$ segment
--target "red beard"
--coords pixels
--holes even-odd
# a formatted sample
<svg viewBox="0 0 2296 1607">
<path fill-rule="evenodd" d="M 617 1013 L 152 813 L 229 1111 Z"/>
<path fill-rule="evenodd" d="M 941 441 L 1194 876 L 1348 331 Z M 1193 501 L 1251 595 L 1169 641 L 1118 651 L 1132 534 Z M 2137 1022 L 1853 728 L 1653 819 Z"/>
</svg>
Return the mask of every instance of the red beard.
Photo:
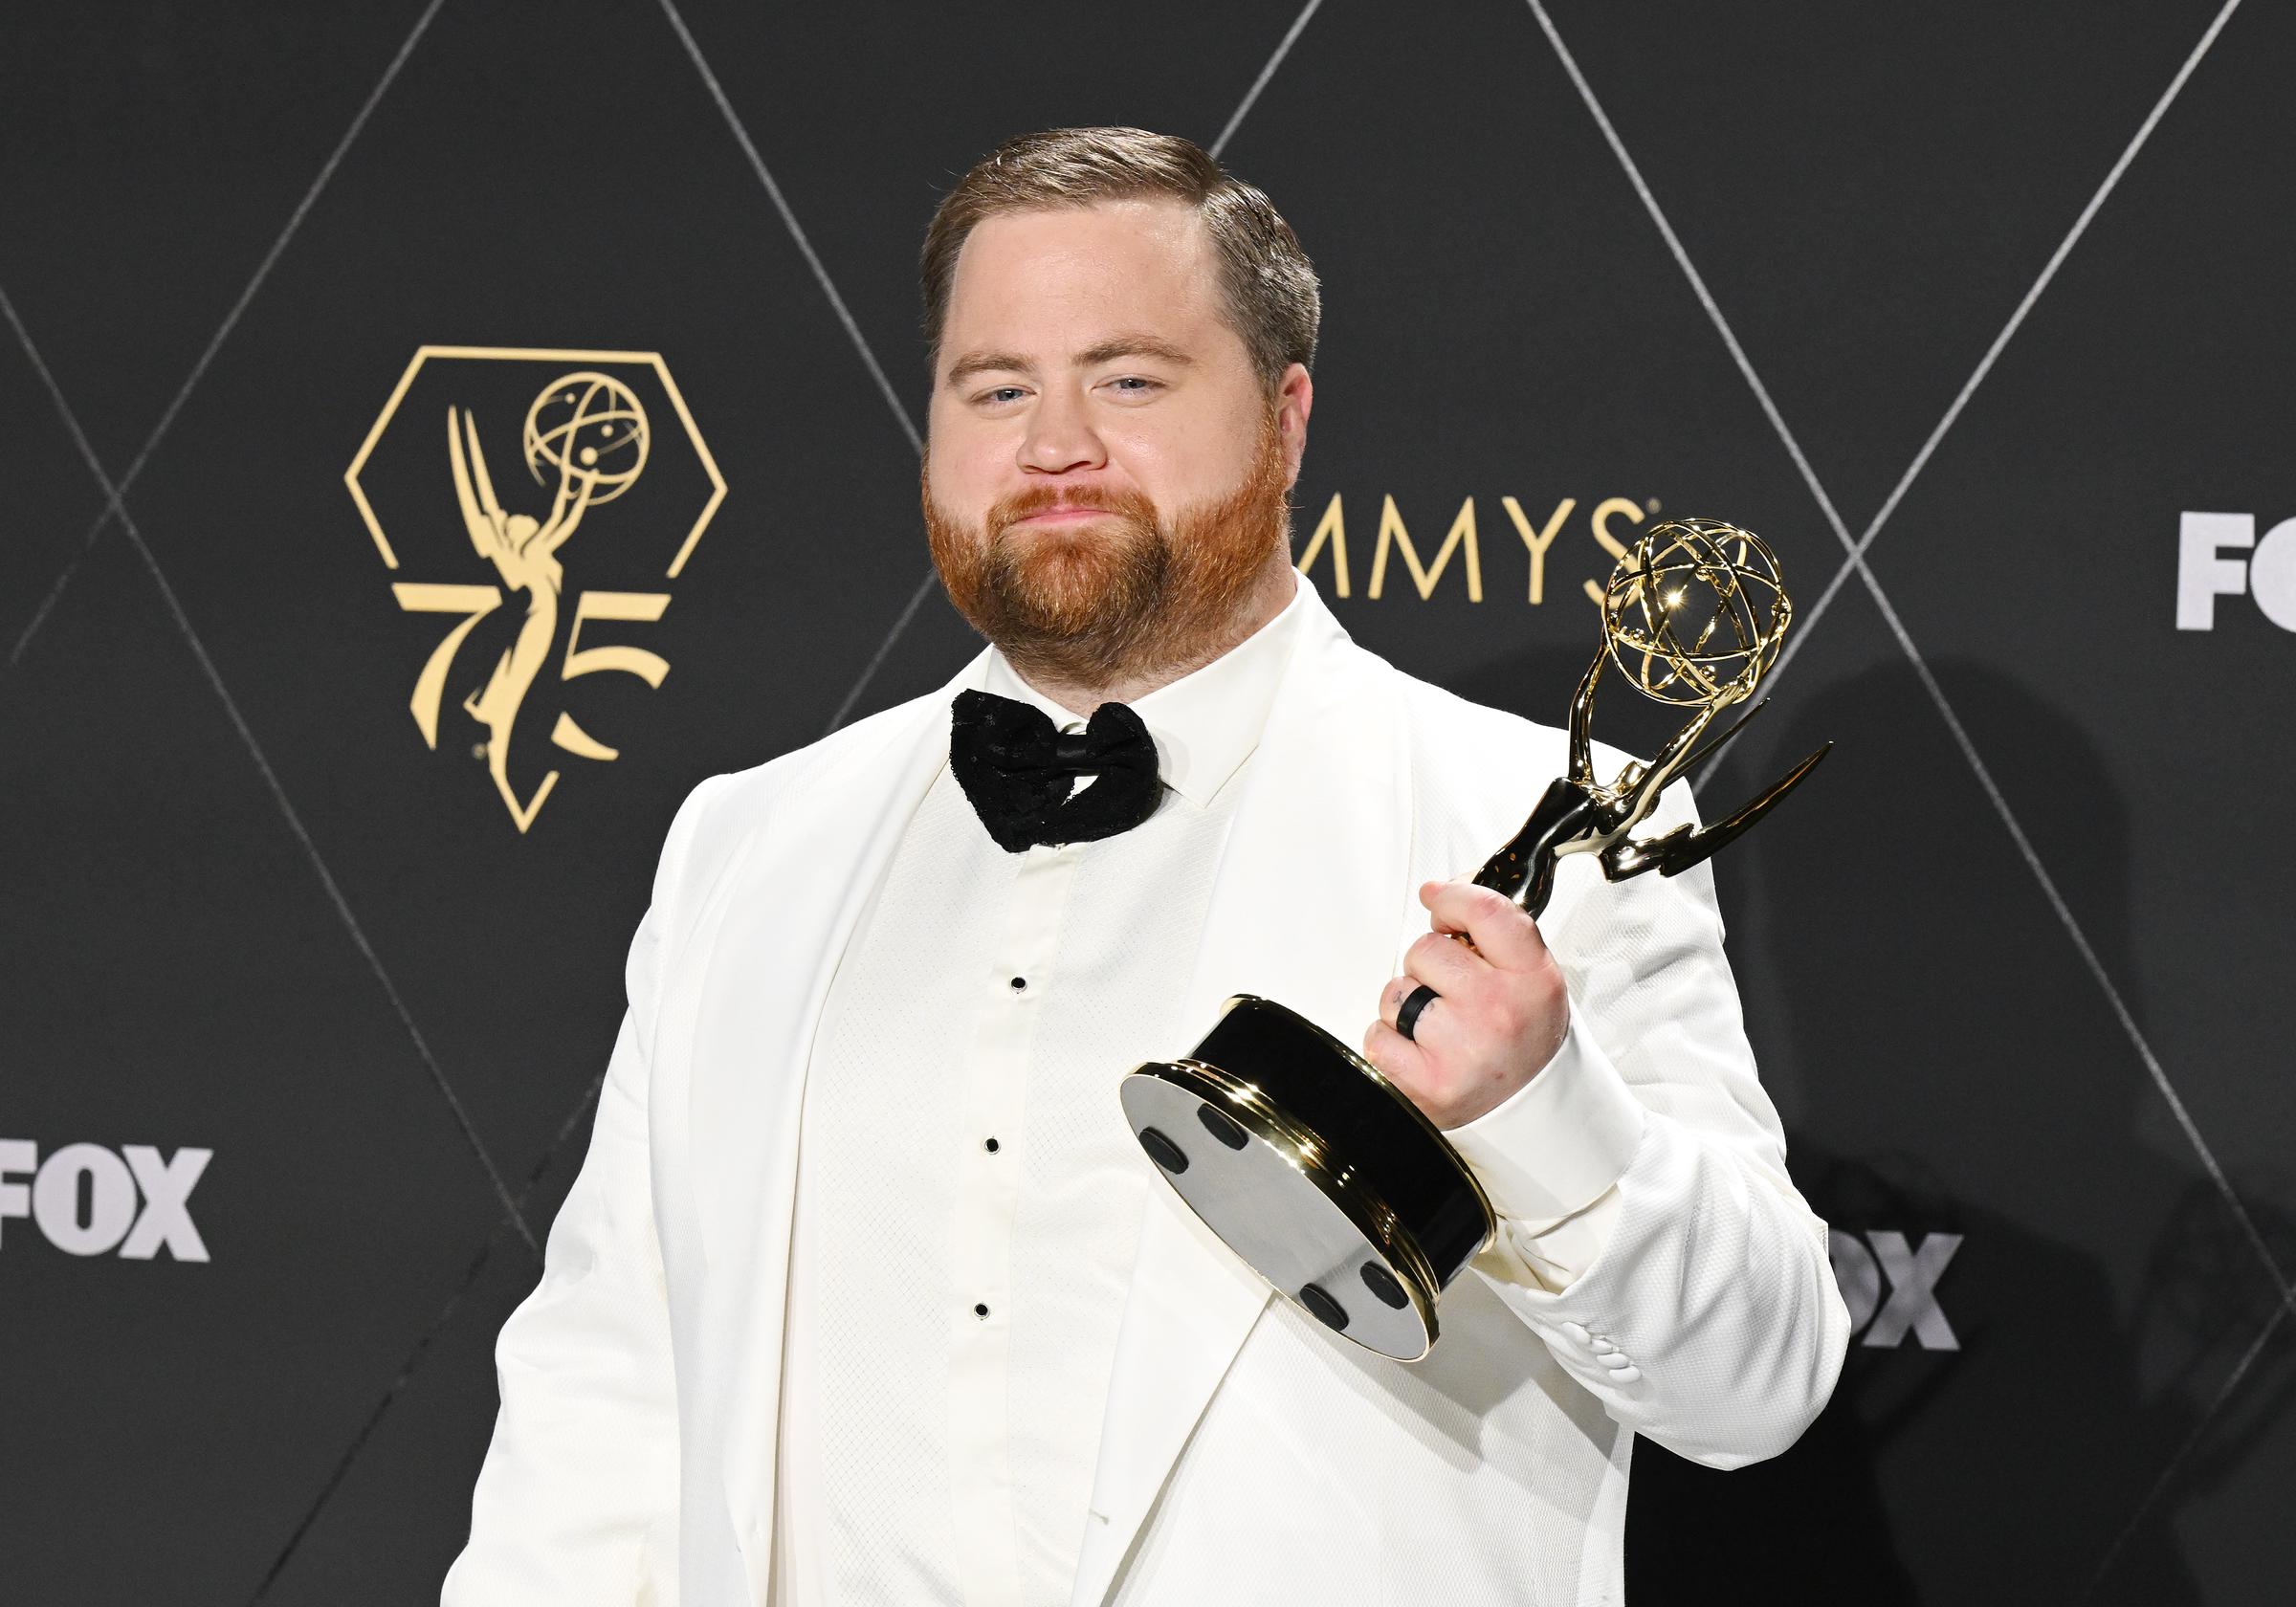
<svg viewBox="0 0 2296 1607">
<path fill-rule="evenodd" d="M 1274 554 L 1289 555 L 1288 488 L 1275 413 L 1264 419 L 1251 466 L 1234 493 L 1166 517 L 1141 494 L 1039 485 L 996 502 L 979 525 L 965 523 L 936 504 L 927 474 L 920 495 L 931 555 L 951 601 L 962 616 L 1027 677 L 1092 689 L 1137 678 L 1164 678 L 1207 662 L 1225 647 Z M 1057 505 L 1091 507 L 1108 517 L 1016 530 L 1016 521 Z"/>
</svg>

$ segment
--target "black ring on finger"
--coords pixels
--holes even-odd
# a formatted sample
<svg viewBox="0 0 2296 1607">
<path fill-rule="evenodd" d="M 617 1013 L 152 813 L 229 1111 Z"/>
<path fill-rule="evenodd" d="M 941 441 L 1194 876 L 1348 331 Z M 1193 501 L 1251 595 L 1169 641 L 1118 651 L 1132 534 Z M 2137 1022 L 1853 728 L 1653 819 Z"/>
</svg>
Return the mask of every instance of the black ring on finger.
<svg viewBox="0 0 2296 1607">
<path fill-rule="evenodd" d="M 1406 996 L 1399 1008 L 1396 1023 L 1396 1029 L 1405 1040 L 1415 1040 L 1415 1024 L 1427 1005 L 1441 997 L 1437 990 L 1422 982 Z"/>
</svg>

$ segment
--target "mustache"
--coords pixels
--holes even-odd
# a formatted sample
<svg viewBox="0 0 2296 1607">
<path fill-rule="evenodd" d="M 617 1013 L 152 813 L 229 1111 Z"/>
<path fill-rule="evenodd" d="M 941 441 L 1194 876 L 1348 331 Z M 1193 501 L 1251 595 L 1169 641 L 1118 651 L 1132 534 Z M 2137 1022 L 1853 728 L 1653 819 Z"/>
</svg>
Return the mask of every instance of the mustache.
<svg viewBox="0 0 2296 1607">
<path fill-rule="evenodd" d="M 1056 507 L 1081 508 L 1126 517 L 1149 525 L 1157 522 L 1157 511 L 1152 501 L 1138 492 L 1120 492 L 1094 486 L 1057 487 L 1040 484 L 1000 499 L 989 508 L 984 524 L 989 531 L 1000 531 L 1010 524 Z"/>
</svg>

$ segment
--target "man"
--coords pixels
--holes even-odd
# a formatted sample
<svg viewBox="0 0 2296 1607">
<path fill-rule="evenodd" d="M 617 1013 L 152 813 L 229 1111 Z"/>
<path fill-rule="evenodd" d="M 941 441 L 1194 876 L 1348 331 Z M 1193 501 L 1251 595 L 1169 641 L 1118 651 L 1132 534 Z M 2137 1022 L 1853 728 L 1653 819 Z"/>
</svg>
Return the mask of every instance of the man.
<svg viewBox="0 0 2296 1607">
<path fill-rule="evenodd" d="M 756 770 L 705 782 L 673 825 L 629 966 L 629 1001 L 584 1169 L 552 1232 L 542 1284 L 503 1330 L 502 1409 L 448 1604 L 1208 1604 L 1312 1601 L 1616 1602 L 1629 1448 L 1637 1432 L 1717 1467 L 1783 1450 L 1830 1394 L 1847 1334 L 1820 1223 L 1795 1191 L 1742 1032 L 1707 871 L 1608 887 L 1575 861 L 1540 923 L 1454 875 L 1502 842 L 1564 759 L 1560 734 L 1451 698 L 1355 648 L 1290 563 L 1287 499 L 1305 448 L 1318 296 L 1312 269 L 1273 208 L 1184 140 L 1095 128 L 1015 140 L 968 174 L 935 216 L 922 264 L 934 382 L 922 503 L 933 556 L 955 605 L 994 645 L 946 687 Z M 1459 1144 L 1503 1217 L 1499 1238 L 1444 1297 L 1442 1342 L 1415 1368 L 1361 1352 L 1266 1288 L 1159 1182 L 1123 1125 L 1115 1085 L 1135 1063 L 1182 1053 L 1235 990 L 1272 995 L 1364 1049 Z M 1397 1011 L 1422 981 L 1440 993 L 1403 1036 Z"/>
</svg>

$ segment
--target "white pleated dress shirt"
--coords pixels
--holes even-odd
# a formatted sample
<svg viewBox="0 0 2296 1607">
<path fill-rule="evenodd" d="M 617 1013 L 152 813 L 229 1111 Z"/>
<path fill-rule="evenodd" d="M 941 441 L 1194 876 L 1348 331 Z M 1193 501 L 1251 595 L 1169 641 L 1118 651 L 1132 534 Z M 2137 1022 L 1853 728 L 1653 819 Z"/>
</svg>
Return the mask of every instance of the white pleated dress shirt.
<svg viewBox="0 0 2296 1607">
<path fill-rule="evenodd" d="M 783 1380 L 773 1569 L 775 1607 L 1057 1607 L 1068 1600 L 1083 1536 L 1113 1357 L 1151 1172 L 1124 1123 L 1116 1086 L 1136 1064 L 1182 1054 L 1211 1024 L 1181 1017 L 1224 839 L 1299 624 L 1297 601 L 1225 657 L 1133 704 L 1156 740 L 1165 795 L 1145 824 L 1102 841 L 1008 853 L 992 843 L 950 769 L 932 784 L 840 960 L 809 1062 L 804 1104 Z M 1522 1247 L 1534 1264 L 1520 1275 L 1558 1282 L 1593 1259 L 1605 1211 L 1591 1210 Z M 1083 720 L 1034 691 L 991 653 L 982 690 L 1034 703 L 1066 731 Z"/>
</svg>

